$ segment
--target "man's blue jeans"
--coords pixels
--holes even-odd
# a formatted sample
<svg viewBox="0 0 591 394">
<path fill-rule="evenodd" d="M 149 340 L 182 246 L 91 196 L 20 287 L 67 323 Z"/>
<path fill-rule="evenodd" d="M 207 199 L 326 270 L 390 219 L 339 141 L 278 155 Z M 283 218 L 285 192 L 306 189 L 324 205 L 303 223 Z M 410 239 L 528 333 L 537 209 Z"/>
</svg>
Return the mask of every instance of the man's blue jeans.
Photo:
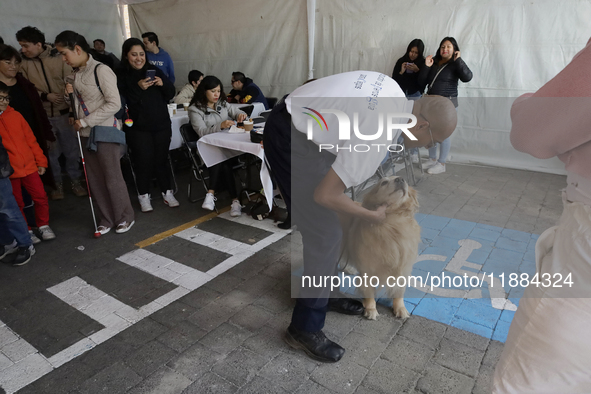
<svg viewBox="0 0 591 394">
<path fill-rule="evenodd" d="M 11 183 L 8 178 L 0 178 L 0 245 L 10 245 L 16 239 L 18 246 L 28 246 L 32 245 L 31 237 L 28 231 L 28 227 L 13 195 Z"/>
</svg>

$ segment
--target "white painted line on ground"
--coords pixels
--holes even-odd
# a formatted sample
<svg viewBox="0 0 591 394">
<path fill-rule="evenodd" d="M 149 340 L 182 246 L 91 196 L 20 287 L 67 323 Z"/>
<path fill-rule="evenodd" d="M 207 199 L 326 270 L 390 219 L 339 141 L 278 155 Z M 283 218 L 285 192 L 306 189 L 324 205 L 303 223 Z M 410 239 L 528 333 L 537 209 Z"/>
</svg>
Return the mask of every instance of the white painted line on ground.
<svg viewBox="0 0 591 394">
<path fill-rule="evenodd" d="M 242 215 L 239 217 L 231 217 L 229 212 L 224 212 L 217 217 L 221 218 L 251 227 L 253 227 L 274 233 L 280 233 L 286 235 L 292 232 L 292 229 L 285 230 L 278 228 L 276 223 L 269 219 L 261 220 L 262 221 L 254 220 L 250 215 Z"/>
<path fill-rule="evenodd" d="M 14 393 L 48 373 L 88 351 L 146 317 L 184 296 L 288 234 L 292 230 L 281 230 L 269 220 L 263 221 L 256 221 L 245 215 L 237 218 L 230 217 L 228 212 L 219 216 L 232 221 L 274 233 L 251 246 L 240 242 L 194 228 L 178 232 L 175 236 L 232 255 L 205 273 L 144 249 L 136 249 L 116 259 L 122 262 L 178 286 L 174 289 L 139 309 L 128 306 L 78 277 L 74 277 L 46 290 L 61 300 L 104 326 L 101 330 L 48 358 L 39 353 L 35 348 L 0 321 L 0 386 L 9 394 Z"/>
<path fill-rule="evenodd" d="M 30 355 L 21 361 L 3 370 L 0 374 L 0 386 L 5 390 L 7 394 L 11 394 L 31 383 L 53 370 L 53 367 L 47 359 L 37 352 L 36 354 Z"/>
</svg>

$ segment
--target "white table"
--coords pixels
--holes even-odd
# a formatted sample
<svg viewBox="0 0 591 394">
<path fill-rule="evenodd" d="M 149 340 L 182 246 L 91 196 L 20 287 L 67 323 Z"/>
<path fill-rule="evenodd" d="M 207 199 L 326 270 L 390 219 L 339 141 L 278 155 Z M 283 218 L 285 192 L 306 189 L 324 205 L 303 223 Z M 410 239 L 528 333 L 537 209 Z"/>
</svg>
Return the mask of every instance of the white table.
<svg viewBox="0 0 591 394">
<path fill-rule="evenodd" d="M 172 129 L 172 136 L 170 145 L 169 150 L 180 148 L 182 145 L 182 138 L 180 132 L 180 127 L 185 124 L 189 123 L 189 119 L 188 112 L 182 108 L 176 110 L 177 113 L 171 117 Z M 254 108 L 251 117 L 255 117 L 259 116 L 261 112 L 265 111 L 264 104 L 256 102 L 258 103 L 246 104 L 239 104 L 227 103 L 230 105 L 235 106 L 239 108 L 251 105 L 254 105 Z"/>
<path fill-rule="evenodd" d="M 182 145 L 182 138 L 180 132 L 180 127 L 185 124 L 189 123 L 189 119 L 188 112 L 183 109 L 177 109 L 177 113 L 171 117 L 172 129 L 172 133 L 171 142 L 169 148 L 169 150 L 180 148 Z"/>
<path fill-rule="evenodd" d="M 252 143 L 250 140 L 250 133 L 231 134 L 227 132 L 217 132 L 205 136 L 199 139 L 197 143 L 197 147 L 202 158 L 207 167 L 215 165 L 244 153 L 249 153 L 258 156 L 262 161 L 260 177 L 269 208 L 272 209 L 273 197 L 273 186 L 269 172 L 265 162 L 264 150 L 261 144 Z"/>
<path fill-rule="evenodd" d="M 263 104 L 259 102 L 255 102 L 255 103 L 246 104 L 232 103 L 228 103 L 229 105 L 238 107 L 239 108 L 252 105 L 254 106 L 253 110 L 250 116 L 251 118 L 259 116 L 261 112 L 265 111 L 265 108 Z"/>
</svg>

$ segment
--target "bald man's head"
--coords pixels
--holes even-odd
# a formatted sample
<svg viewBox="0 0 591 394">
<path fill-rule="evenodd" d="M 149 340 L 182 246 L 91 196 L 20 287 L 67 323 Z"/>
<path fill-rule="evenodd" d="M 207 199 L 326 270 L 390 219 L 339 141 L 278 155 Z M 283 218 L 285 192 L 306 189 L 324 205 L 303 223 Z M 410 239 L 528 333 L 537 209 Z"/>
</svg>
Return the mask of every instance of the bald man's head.
<svg viewBox="0 0 591 394">
<path fill-rule="evenodd" d="M 457 126 L 457 112 L 451 100 L 446 97 L 429 95 L 425 95 L 420 99 L 415 101 L 412 112 L 417 118 L 417 125 L 408 130 L 418 139 L 415 141 L 411 140 L 404 134 L 405 146 L 408 149 L 418 147 L 429 147 L 438 142 L 441 142 L 450 136 Z"/>
</svg>

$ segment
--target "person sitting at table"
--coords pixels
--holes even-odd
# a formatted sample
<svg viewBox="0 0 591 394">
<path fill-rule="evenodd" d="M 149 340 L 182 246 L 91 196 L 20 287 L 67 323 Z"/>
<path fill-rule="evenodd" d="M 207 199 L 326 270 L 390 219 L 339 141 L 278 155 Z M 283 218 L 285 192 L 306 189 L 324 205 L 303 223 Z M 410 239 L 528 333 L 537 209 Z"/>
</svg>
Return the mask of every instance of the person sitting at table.
<svg viewBox="0 0 591 394">
<path fill-rule="evenodd" d="M 247 118 L 246 113 L 235 107 L 228 105 L 221 81 L 216 76 L 206 76 L 199 85 L 190 103 L 189 112 L 190 123 L 197 134 L 201 137 L 230 128 L 234 123 L 233 119 L 241 122 Z M 232 166 L 238 158 L 232 158 L 209 168 L 210 186 L 201 208 L 214 211 L 216 198 L 215 191 L 227 190 L 233 199 L 231 206 L 230 216 L 236 217 L 241 215 L 241 206 L 232 172 Z"/>
<path fill-rule="evenodd" d="M 128 110 L 124 129 L 131 156 L 136 178 L 138 197 L 142 212 L 152 212 L 153 208 L 150 201 L 150 187 L 151 181 L 155 176 L 161 191 L 164 203 L 170 207 L 178 207 L 179 203 L 174 197 L 171 185 L 171 176 L 167 164 L 169 148 L 172 134 L 170 117 L 167 110 L 167 104 L 174 95 L 175 91 L 174 85 L 159 68 L 150 64 L 146 61 L 146 52 L 143 42 L 136 38 L 130 38 L 125 41 L 122 48 L 122 65 L 117 72 L 117 83 L 120 94 L 125 98 Z M 148 74 L 148 69 L 156 73 L 152 79 Z"/>
<path fill-rule="evenodd" d="M 188 77 L 189 83 L 185 85 L 174 99 L 174 103 L 178 104 L 189 103 L 192 99 L 194 95 L 196 89 L 199 85 L 202 80 L 203 80 L 204 74 L 197 70 L 193 70 L 189 72 Z"/>
<path fill-rule="evenodd" d="M 228 102 L 248 104 L 259 102 L 263 104 L 267 111 L 269 108 L 268 103 L 260 88 L 255 84 L 251 78 L 247 78 L 243 72 L 233 72 L 231 81 L 233 89 L 231 91 L 228 98 Z"/>
</svg>

